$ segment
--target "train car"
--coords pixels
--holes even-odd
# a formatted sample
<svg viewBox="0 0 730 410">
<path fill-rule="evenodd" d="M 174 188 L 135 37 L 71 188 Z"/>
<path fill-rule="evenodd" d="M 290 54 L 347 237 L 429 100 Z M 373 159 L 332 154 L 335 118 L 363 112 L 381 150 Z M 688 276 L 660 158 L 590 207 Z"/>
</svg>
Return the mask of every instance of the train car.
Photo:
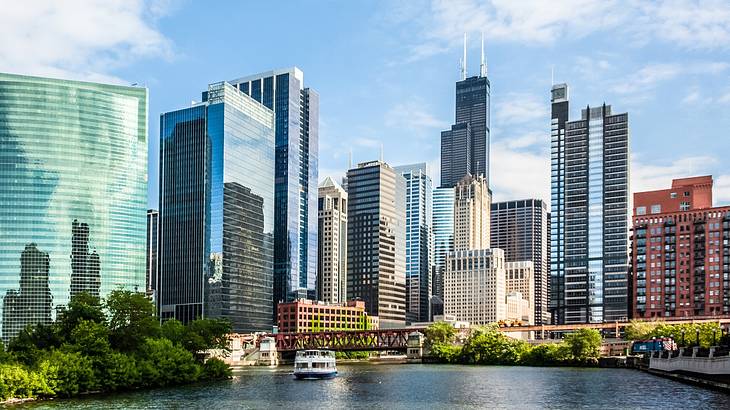
<svg viewBox="0 0 730 410">
<path fill-rule="evenodd" d="M 657 339 L 642 340 L 638 340 L 633 342 L 632 347 L 632 353 L 636 354 L 647 353 L 658 351 L 672 350 L 676 350 L 677 346 L 673 339 L 669 338 L 655 338 Z"/>
</svg>

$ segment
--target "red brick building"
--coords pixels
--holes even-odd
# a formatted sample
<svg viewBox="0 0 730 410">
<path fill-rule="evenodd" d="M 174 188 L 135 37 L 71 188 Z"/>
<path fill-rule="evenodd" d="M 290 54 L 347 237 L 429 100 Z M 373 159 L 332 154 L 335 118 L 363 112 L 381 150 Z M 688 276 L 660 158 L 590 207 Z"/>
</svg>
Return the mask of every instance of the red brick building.
<svg viewBox="0 0 730 410">
<path fill-rule="evenodd" d="M 343 330 L 371 330 L 378 329 L 379 324 L 377 316 L 369 316 L 365 310 L 365 301 L 351 301 L 341 304 L 332 304 L 304 299 L 299 299 L 293 302 L 278 303 L 277 314 L 278 331 L 283 333 L 296 332 L 313 332 Z"/>
<path fill-rule="evenodd" d="M 673 317 L 685 317 L 730 314 L 730 214 L 730 206 L 712 207 L 712 189 L 713 181 L 711 175 L 673 180 L 671 189 L 634 193 L 634 203 L 632 245 L 632 313 L 634 318 Z"/>
</svg>

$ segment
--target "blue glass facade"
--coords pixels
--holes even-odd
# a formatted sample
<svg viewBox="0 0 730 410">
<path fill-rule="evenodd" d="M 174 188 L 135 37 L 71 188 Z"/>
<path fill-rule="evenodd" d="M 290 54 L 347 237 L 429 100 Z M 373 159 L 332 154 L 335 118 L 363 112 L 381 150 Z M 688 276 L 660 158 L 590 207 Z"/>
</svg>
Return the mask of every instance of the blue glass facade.
<svg viewBox="0 0 730 410">
<path fill-rule="evenodd" d="M 317 254 L 318 250 L 318 218 L 317 213 L 319 96 L 315 91 L 303 86 L 303 74 L 297 67 L 262 73 L 229 81 L 233 85 L 275 112 L 276 134 L 274 244 L 274 306 L 280 301 L 290 301 L 300 298 L 316 299 Z"/>
<path fill-rule="evenodd" d="M 394 170 L 405 178 L 406 184 L 406 225 L 406 318 L 408 322 L 425 322 L 430 320 L 430 302 L 432 290 L 431 281 L 431 270 L 433 263 L 433 234 L 431 226 L 432 220 L 432 182 L 428 174 L 426 163 L 394 167 Z"/>
<path fill-rule="evenodd" d="M 622 320 L 628 316 L 628 240 L 629 148 L 628 114 L 611 114 L 611 106 L 589 107 L 581 111 L 581 120 L 568 121 L 568 100 L 567 85 L 559 84 L 552 87 L 552 213 L 550 309 L 555 323 L 577 323 Z"/>
<path fill-rule="evenodd" d="M 201 317 L 224 317 L 230 319 L 236 332 L 269 331 L 272 323 L 274 200 L 274 120 L 272 111 L 222 81 L 209 86 L 205 102 L 192 107 L 161 115 L 160 176 L 160 225 L 159 240 L 160 280 L 158 292 L 158 304 L 162 320 L 173 318 L 186 322 Z"/>
<path fill-rule="evenodd" d="M 145 291 L 147 172 L 147 89 L 4 74 L 0 74 L 0 254 L 0 296 L 2 300 L 2 339 L 6 342 L 27 325 L 52 321 L 58 309 L 68 303 L 70 296 L 83 291 L 102 297 L 117 288 Z"/>
<path fill-rule="evenodd" d="M 433 191 L 433 214 L 432 225 L 434 241 L 434 269 L 435 275 L 433 287 L 433 294 L 443 300 L 443 274 L 445 271 L 447 255 L 454 250 L 454 214 L 455 188 L 435 188 Z"/>
</svg>

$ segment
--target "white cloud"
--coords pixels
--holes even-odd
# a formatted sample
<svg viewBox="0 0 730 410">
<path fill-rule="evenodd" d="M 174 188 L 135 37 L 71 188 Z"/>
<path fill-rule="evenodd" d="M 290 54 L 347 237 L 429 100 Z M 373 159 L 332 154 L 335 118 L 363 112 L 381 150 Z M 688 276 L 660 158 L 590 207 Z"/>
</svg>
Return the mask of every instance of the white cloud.
<svg viewBox="0 0 730 410">
<path fill-rule="evenodd" d="M 713 199 L 715 203 L 714 205 L 723 205 L 730 204 L 730 175 L 726 174 L 717 176 L 714 180 L 714 186 Z"/>
<path fill-rule="evenodd" d="M 702 97 L 698 87 L 692 87 L 684 98 L 683 97 L 682 103 L 687 104 L 694 104 L 699 103 Z"/>
<path fill-rule="evenodd" d="M 523 134 L 504 137 L 492 141 L 490 149 L 490 185 L 493 191 L 495 201 L 501 201 L 528 198 L 538 198 L 550 202 L 550 166 L 549 133 L 544 131 L 531 131 Z"/>
<path fill-rule="evenodd" d="M 78 0 L 56 1 L 27 0 L 4 5 L 0 18 L 0 71 L 98 81 L 122 81 L 110 74 L 114 69 L 139 58 L 150 57 L 168 58 L 172 55 L 170 41 L 153 26 L 154 20 L 164 14 L 168 6 L 166 2 L 144 2 L 140 0 L 98 0 L 82 1 Z"/>
<path fill-rule="evenodd" d="M 631 3 L 637 8 L 636 13 L 639 17 L 632 26 L 636 29 L 640 36 L 650 36 L 687 49 L 705 49 L 726 48 L 730 47 L 730 2 L 723 0 L 667 0 L 655 2 L 637 1 Z"/>
<path fill-rule="evenodd" d="M 644 66 L 635 72 L 627 74 L 624 78 L 614 81 L 610 89 L 615 93 L 627 96 L 638 96 L 633 100 L 639 100 L 648 98 L 650 92 L 662 83 L 679 77 L 680 75 L 687 78 L 692 76 L 697 77 L 720 74 L 730 68 L 730 64 L 723 62 L 700 61 L 691 63 L 651 63 Z"/>
<path fill-rule="evenodd" d="M 442 130 L 449 126 L 448 122 L 439 119 L 429 113 L 424 109 L 425 105 L 421 102 L 412 99 L 404 103 L 397 104 L 385 114 L 385 125 L 389 127 L 412 130 L 421 133 L 428 131 L 430 136 L 433 130 Z"/>
<path fill-rule="evenodd" d="M 396 7 L 397 18 L 383 18 L 387 23 L 400 24 L 410 21 L 419 25 L 421 33 L 418 37 L 425 40 L 410 45 L 410 54 L 405 61 L 413 61 L 440 53 L 458 46 L 464 32 L 473 33 L 483 32 L 487 42 L 505 42 L 538 45 L 553 44 L 561 40 L 575 40 L 598 32 L 609 31 L 617 41 L 624 40 L 627 44 L 642 45 L 652 41 L 660 41 L 687 49 L 725 49 L 730 47 L 730 3 L 725 0 L 670 0 L 651 2 L 640 0 L 566 0 L 558 1 L 536 0 L 432 0 L 429 8 L 410 6 Z"/>
<path fill-rule="evenodd" d="M 650 164 L 645 162 L 640 154 L 635 154 L 632 159 L 631 170 L 631 188 L 632 192 L 638 192 L 651 190 L 664 189 L 670 186 L 673 178 L 677 178 L 711 174 L 714 166 L 718 164 L 718 160 L 712 156 L 697 156 L 681 158 L 673 161 L 667 164 Z"/>
<path fill-rule="evenodd" d="M 500 126 L 528 123 L 536 120 L 544 123 L 549 118 L 548 105 L 547 101 L 532 94 L 510 93 L 498 101 L 495 101 L 496 106 L 495 121 Z"/>
</svg>

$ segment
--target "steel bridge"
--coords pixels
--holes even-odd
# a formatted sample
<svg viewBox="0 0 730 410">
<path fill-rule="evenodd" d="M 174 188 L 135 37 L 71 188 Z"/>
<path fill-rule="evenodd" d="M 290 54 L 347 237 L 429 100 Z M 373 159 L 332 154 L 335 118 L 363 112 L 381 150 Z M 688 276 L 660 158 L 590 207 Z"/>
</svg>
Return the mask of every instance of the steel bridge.
<svg viewBox="0 0 730 410">
<path fill-rule="evenodd" d="M 377 351 L 406 350 L 407 346 L 408 335 L 415 331 L 423 332 L 423 328 L 409 328 L 407 329 L 363 330 L 355 331 L 333 331 L 306 333 L 282 333 L 265 335 L 275 339 L 276 347 L 279 352 L 284 352 L 308 349 L 325 349 L 341 351 Z"/>
<path fill-rule="evenodd" d="M 340 351 L 402 351 L 407 349 L 408 334 L 417 331 L 423 333 L 424 327 L 415 328 L 371 330 L 310 332 L 267 334 L 263 336 L 275 338 L 276 347 L 279 352 L 288 352 L 307 349 L 326 349 Z M 503 332 L 540 332 L 543 339 L 546 332 L 567 332 L 585 328 L 597 329 L 606 332 L 610 332 L 619 337 L 621 330 L 630 325 L 630 321 L 622 321 L 618 322 L 568 324 L 558 325 L 538 325 L 503 327 L 498 328 Z M 653 322 L 671 325 L 682 324 L 707 323 L 730 324 L 730 316 L 707 316 L 689 319 L 655 320 L 641 320 L 647 322 Z"/>
</svg>

